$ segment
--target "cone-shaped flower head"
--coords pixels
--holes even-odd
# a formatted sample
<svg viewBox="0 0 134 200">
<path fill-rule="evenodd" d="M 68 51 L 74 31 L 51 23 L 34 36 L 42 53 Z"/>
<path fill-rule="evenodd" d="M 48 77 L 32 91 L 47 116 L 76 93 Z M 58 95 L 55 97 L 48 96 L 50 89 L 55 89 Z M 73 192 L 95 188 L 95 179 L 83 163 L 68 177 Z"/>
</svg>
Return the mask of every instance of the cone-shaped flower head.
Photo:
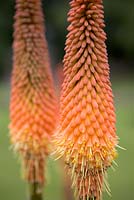
<svg viewBox="0 0 134 200">
<path fill-rule="evenodd" d="M 68 28 L 69 33 L 68 33 L 66 42 L 64 62 L 64 72 L 65 78 L 63 83 L 61 101 L 61 118 L 56 140 L 59 147 L 57 151 L 59 152 L 60 156 L 64 155 L 66 163 L 72 174 L 73 185 L 76 189 L 76 193 L 80 199 L 95 199 L 99 200 L 101 198 L 102 188 L 104 184 L 105 189 L 109 190 L 107 183 L 105 181 L 106 169 L 111 166 L 116 156 L 116 152 L 115 148 L 117 144 L 117 137 L 115 131 L 115 115 L 113 101 L 113 97 L 110 80 L 109 79 L 109 68 L 107 56 L 106 45 L 105 46 L 106 35 L 103 29 L 104 28 L 103 9 L 102 0 L 72 0 L 70 4 L 71 8 L 69 12 L 68 20 L 70 24 Z"/>
<path fill-rule="evenodd" d="M 42 11 L 41 6 L 41 0 L 16 0 L 16 9 L 14 29 L 13 58 L 13 62 L 12 85 L 11 91 L 10 114 L 11 120 L 10 127 L 11 141 L 14 147 L 20 154 L 24 163 L 25 173 L 26 179 L 30 182 L 36 182 L 43 183 L 44 181 L 43 173 L 44 163 L 45 156 L 48 154 L 48 147 L 51 136 L 53 133 L 56 123 L 56 101 L 51 73 L 50 68 L 47 44 L 44 34 L 44 23 Z"/>
</svg>

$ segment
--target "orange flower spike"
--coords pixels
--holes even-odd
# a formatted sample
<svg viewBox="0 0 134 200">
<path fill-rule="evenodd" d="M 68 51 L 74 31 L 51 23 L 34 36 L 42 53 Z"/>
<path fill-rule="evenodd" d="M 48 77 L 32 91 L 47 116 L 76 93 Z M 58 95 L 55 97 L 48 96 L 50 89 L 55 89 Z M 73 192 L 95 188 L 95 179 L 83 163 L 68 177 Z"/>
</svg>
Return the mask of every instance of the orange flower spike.
<svg viewBox="0 0 134 200">
<path fill-rule="evenodd" d="M 15 150 L 19 152 L 21 156 L 24 163 L 25 173 L 25 177 L 28 182 L 33 183 L 35 182 L 43 184 L 44 182 L 44 162 L 45 158 L 49 152 L 49 146 L 50 139 L 52 135 L 56 125 L 56 107 L 57 105 L 50 68 L 48 51 L 46 39 L 44 35 L 44 23 L 40 0 L 16 0 L 16 9 L 14 29 L 14 33 L 13 54 L 14 52 L 13 61 L 12 86 L 11 90 L 10 115 L 11 119 L 10 128 L 11 141 L 13 145 Z"/>
<path fill-rule="evenodd" d="M 109 188 L 105 179 L 107 168 L 111 166 L 117 154 L 115 148 L 118 142 L 118 141 L 115 131 L 115 114 L 113 102 L 113 97 L 109 75 L 109 68 L 106 47 L 105 43 L 106 35 L 103 29 L 104 28 L 103 9 L 102 0 L 72 0 L 70 4 L 71 8 L 69 12 L 68 20 L 70 24 L 68 28 L 69 33 L 68 33 L 66 42 L 64 62 L 64 72 L 65 78 L 63 83 L 61 101 L 61 118 L 56 140 L 58 147 L 59 156 L 64 156 L 67 165 L 72 174 L 72 184 L 76 191 L 78 198 L 83 200 L 92 199 L 100 200 L 102 195 L 102 190 L 103 184 L 105 189 L 109 192 Z"/>
</svg>

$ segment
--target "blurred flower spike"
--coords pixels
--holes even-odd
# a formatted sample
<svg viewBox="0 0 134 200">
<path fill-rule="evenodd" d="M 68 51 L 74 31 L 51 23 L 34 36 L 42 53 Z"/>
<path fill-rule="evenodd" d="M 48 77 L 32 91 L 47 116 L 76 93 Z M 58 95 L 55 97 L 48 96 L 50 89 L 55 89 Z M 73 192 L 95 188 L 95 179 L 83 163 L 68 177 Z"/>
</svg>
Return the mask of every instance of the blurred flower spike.
<svg viewBox="0 0 134 200">
<path fill-rule="evenodd" d="M 19 152 L 23 162 L 24 166 L 25 173 L 25 178 L 28 182 L 33 183 L 39 183 L 43 185 L 44 181 L 44 163 L 45 159 L 49 152 L 49 144 L 54 130 L 56 125 L 56 111 L 57 104 L 50 67 L 48 49 L 46 39 L 44 35 L 44 26 L 43 13 L 41 7 L 41 0 L 16 0 L 16 9 L 14 29 L 13 56 L 13 66 L 12 79 L 11 90 L 10 113 L 11 122 L 10 125 L 10 131 L 11 141 L 15 151 Z"/>
<path fill-rule="evenodd" d="M 113 101 L 113 97 L 109 74 L 109 69 L 106 46 L 105 43 L 106 35 L 103 29 L 105 27 L 104 20 L 104 16 L 102 0 L 72 0 L 70 3 L 71 8 L 69 12 L 68 19 L 70 23 L 68 27 L 69 34 L 68 32 L 66 43 L 64 61 L 64 74 L 65 78 L 62 87 L 62 91 L 60 113 L 60 124 L 56 136 L 57 152 L 59 153 L 59 157 L 64 156 L 68 169 L 72 176 L 72 185 L 75 189 L 75 193 L 78 199 L 85 200 L 93 199 L 100 200 L 102 196 L 102 190 L 104 189 L 110 194 L 110 190 L 106 180 L 107 170 L 115 161 L 114 161 L 117 155 L 116 149 L 115 149 L 118 143 L 118 138 L 116 135 L 116 130 L 115 125 L 116 121 L 115 112 Z"/>
</svg>

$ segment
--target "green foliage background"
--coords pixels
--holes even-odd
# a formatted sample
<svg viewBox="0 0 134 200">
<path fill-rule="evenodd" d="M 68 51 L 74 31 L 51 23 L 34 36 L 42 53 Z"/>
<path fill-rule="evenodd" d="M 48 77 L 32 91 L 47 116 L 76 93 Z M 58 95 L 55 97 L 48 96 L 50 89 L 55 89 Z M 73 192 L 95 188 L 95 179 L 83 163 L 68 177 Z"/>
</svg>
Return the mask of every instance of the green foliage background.
<svg viewBox="0 0 134 200">
<path fill-rule="evenodd" d="M 111 74 L 115 99 L 117 118 L 117 133 L 120 138 L 120 145 L 126 148 L 127 151 L 119 150 L 119 156 L 117 160 L 119 167 L 116 167 L 116 171 L 109 170 L 109 180 L 112 192 L 112 198 L 104 194 L 104 200 L 112 199 L 115 200 L 127 200 L 134 199 L 134 175 L 133 171 L 134 161 L 133 157 L 134 153 L 134 122 L 133 118 L 134 112 L 134 75 L 133 73 L 134 61 L 133 57 L 134 53 L 134 27 L 133 23 L 134 17 L 134 11 L 133 13 L 134 4 L 134 0 L 104 0 L 105 12 L 106 30 L 108 38 L 107 43 L 109 56 L 109 60 L 111 68 Z M 14 5 L 15 0 L 0 0 L 0 77 L 0 200 L 22 200 L 27 199 L 25 192 L 27 188 L 26 184 L 20 180 L 20 166 L 9 147 L 10 147 L 8 134 L 9 114 L 8 106 L 9 104 L 9 81 L 12 64 L 12 44 Z M 62 60 L 64 53 L 64 45 L 66 33 L 67 33 L 66 28 L 67 24 L 66 20 L 67 12 L 69 8 L 68 4 L 69 0 L 43 0 L 43 6 L 45 14 L 46 30 L 47 38 L 49 42 L 49 46 L 53 68 L 55 68 L 56 64 Z M 47 172 L 48 180 L 47 186 L 45 190 L 46 200 L 64 200 L 63 185 L 62 168 L 57 162 L 50 159 L 48 162 Z"/>
</svg>

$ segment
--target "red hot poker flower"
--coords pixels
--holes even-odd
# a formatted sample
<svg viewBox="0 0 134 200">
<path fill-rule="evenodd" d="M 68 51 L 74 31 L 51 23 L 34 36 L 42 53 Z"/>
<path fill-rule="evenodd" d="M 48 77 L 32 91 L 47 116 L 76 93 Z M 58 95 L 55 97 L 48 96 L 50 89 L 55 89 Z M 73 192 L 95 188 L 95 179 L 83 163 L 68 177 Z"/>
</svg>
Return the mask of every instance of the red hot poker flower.
<svg viewBox="0 0 134 200">
<path fill-rule="evenodd" d="M 44 184 L 44 162 L 45 158 L 48 153 L 48 148 L 50 140 L 56 125 L 56 100 L 50 68 L 47 44 L 46 39 L 44 35 L 44 23 L 40 0 L 16 0 L 16 9 L 14 29 L 13 58 L 12 88 L 11 89 L 10 115 L 11 119 L 10 128 L 11 141 L 13 145 L 15 150 L 19 152 L 21 156 L 24 163 L 26 181 L 33 183 L 33 182 Z"/>
<path fill-rule="evenodd" d="M 68 33 L 66 42 L 64 62 L 64 72 L 65 78 L 63 83 L 61 101 L 61 115 L 59 128 L 56 139 L 60 156 L 64 156 L 67 165 L 72 174 L 73 187 L 75 187 L 77 196 L 82 200 L 89 199 L 93 199 L 100 200 L 102 192 L 103 185 L 108 192 L 109 188 L 105 180 L 107 168 L 111 166 L 117 154 L 115 148 L 118 142 L 117 140 L 115 124 L 115 114 L 113 102 L 113 97 L 109 75 L 109 68 L 106 47 L 105 43 L 106 35 L 103 29 L 104 28 L 103 9 L 102 0 L 72 0 L 70 4 L 71 8 L 69 12 L 68 20 L 70 24 L 68 28 L 69 33 Z"/>
</svg>

